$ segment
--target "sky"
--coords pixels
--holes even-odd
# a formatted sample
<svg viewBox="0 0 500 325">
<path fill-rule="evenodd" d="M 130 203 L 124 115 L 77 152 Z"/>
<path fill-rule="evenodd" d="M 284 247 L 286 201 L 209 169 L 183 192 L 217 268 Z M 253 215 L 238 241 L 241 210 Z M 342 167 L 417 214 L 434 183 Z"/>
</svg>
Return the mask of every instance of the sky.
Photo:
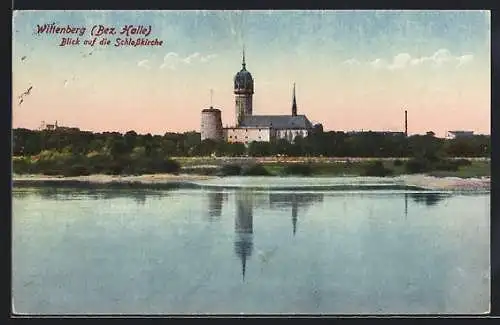
<svg viewBox="0 0 500 325">
<path fill-rule="evenodd" d="M 15 11 L 13 18 L 13 96 L 12 117 L 13 127 L 39 128 L 42 122 L 74 127 L 95 132 L 110 131 L 159 134 L 200 130 L 201 110 L 212 105 L 222 111 L 223 126 L 231 126 L 235 124 L 234 75 L 241 69 L 242 51 L 245 47 L 247 69 L 254 78 L 253 114 L 291 114 L 292 89 L 295 82 L 298 114 L 304 114 L 314 123 L 322 123 L 325 130 L 344 131 L 364 130 L 383 131 L 404 131 L 404 110 L 408 110 L 408 133 L 421 134 L 430 130 L 443 137 L 448 130 L 471 130 L 481 134 L 490 134 L 490 11 L 266 11 Z M 130 35 L 131 39 L 143 38 L 163 40 L 162 46 L 114 46 L 117 38 L 128 38 L 118 33 L 127 25 L 152 27 L 149 35 Z M 84 35 L 38 33 L 38 26 L 51 23 L 59 27 L 86 28 Z M 100 35 L 93 46 L 83 43 L 92 39 L 91 30 L 96 24 L 116 28 L 116 35 Z M 60 46 L 62 37 L 79 38 L 79 45 Z M 18 97 L 31 86 L 33 87 L 20 104 Z M 98 45 L 103 37 L 111 41 L 110 45 Z"/>
</svg>

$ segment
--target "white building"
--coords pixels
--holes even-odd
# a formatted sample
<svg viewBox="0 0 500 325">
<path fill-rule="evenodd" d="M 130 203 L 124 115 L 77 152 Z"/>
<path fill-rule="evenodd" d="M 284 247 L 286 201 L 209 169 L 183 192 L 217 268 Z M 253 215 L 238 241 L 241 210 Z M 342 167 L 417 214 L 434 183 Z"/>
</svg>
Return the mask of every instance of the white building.
<svg viewBox="0 0 500 325">
<path fill-rule="evenodd" d="M 470 137 L 474 136 L 474 131 L 448 131 L 447 134 L 447 138 L 453 139 L 457 138 Z"/>
</svg>

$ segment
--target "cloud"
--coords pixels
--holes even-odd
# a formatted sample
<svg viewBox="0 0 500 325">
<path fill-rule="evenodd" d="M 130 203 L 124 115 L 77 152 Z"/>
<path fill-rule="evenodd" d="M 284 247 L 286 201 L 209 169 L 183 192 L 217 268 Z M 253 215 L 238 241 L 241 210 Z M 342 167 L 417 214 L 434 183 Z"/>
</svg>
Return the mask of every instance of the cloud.
<svg viewBox="0 0 500 325">
<path fill-rule="evenodd" d="M 217 56 L 217 54 L 210 54 L 205 56 L 204 56 L 200 58 L 200 61 L 204 63 L 208 62 L 216 58 Z"/>
<path fill-rule="evenodd" d="M 441 67 L 445 65 L 451 65 L 458 67 L 465 65 L 471 62 L 475 57 L 471 54 L 467 54 L 459 56 L 455 56 L 447 49 L 439 49 L 430 56 L 414 57 L 407 53 L 400 53 L 394 56 L 391 63 L 379 58 L 369 63 L 374 69 L 384 69 L 395 70 L 419 66 L 426 64 L 436 67 Z"/>
<path fill-rule="evenodd" d="M 160 69 L 163 69 L 167 68 L 173 70 L 175 69 L 177 64 L 179 60 L 179 56 L 177 53 L 173 52 L 170 52 L 165 55 L 163 62 L 160 67 Z"/>
<path fill-rule="evenodd" d="M 361 64 L 361 62 L 354 58 L 352 58 L 347 60 L 342 63 L 343 65 L 347 65 L 351 66 L 356 65 L 356 66 Z"/>
<path fill-rule="evenodd" d="M 192 61 L 200 56 L 200 53 L 196 52 L 192 54 L 183 59 L 183 62 L 187 64 L 190 64 Z"/>
<path fill-rule="evenodd" d="M 459 57 L 458 58 L 459 62 L 457 66 L 460 66 L 465 65 L 472 61 L 474 58 L 475 57 L 471 54 L 466 54 L 468 55 L 463 55 Z"/>
<path fill-rule="evenodd" d="M 378 58 L 369 63 L 372 67 L 376 69 L 380 69 L 384 68 L 388 66 L 386 61 L 382 59 Z"/>
<path fill-rule="evenodd" d="M 139 61 L 137 65 L 138 67 L 142 67 L 148 69 L 150 69 L 150 66 L 148 64 L 149 60 L 146 59 L 144 60 Z"/>
<path fill-rule="evenodd" d="M 165 55 L 164 60 L 160 68 L 161 69 L 167 68 L 173 70 L 174 70 L 180 65 L 178 64 L 183 64 L 188 65 L 198 63 L 206 63 L 216 58 L 218 54 L 211 54 L 203 56 L 201 53 L 197 52 L 191 54 L 183 58 L 178 55 L 178 54 L 174 52 L 170 52 Z"/>
<path fill-rule="evenodd" d="M 400 53 L 393 58 L 393 62 L 387 68 L 391 70 L 402 69 L 408 66 L 408 65 L 411 61 L 411 56 L 407 53 Z"/>
</svg>

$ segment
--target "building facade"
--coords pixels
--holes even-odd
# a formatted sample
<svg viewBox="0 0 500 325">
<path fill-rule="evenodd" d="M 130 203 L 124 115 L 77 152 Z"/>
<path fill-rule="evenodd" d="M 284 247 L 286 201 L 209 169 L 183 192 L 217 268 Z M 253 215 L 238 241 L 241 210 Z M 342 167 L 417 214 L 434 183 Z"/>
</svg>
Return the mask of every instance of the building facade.
<svg viewBox="0 0 500 325">
<path fill-rule="evenodd" d="M 260 142 L 262 141 L 269 142 L 272 140 L 273 132 L 272 128 L 266 127 L 231 127 L 225 129 L 225 138 L 227 142 L 232 143 L 236 143 L 241 142 L 246 144 L 250 143 L 254 141 Z"/>
</svg>

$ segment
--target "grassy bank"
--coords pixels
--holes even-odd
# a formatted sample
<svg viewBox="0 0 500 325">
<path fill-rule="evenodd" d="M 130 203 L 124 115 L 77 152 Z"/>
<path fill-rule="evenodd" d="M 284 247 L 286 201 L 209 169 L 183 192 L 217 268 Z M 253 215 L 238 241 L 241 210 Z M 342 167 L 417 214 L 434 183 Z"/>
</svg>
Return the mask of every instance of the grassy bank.
<svg viewBox="0 0 500 325">
<path fill-rule="evenodd" d="M 456 177 L 465 178 L 490 176 L 491 168 L 489 159 L 448 159 L 444 158 L 429 160 L 425 158 L 388 158 L 384 159 L 368 158 L 278 157 L 261 157 L 257 158 L 247 157 L 175 157 L 171 158 L 161 157 L 147 157 L 143 155 L 134 155 L 119 157 L 101 154 L 92 154 L 75 156 L 68 153 L 44 152 L 40 155 L 27 157 L 15 157 L 13 161 L 14 173 L 19 174 L 36 174 L 71 177 L 99 174 L 116 175 L 136 175 L 165 173 L 216 176 L 316 176 L 320 177 L 349 176 L 395 176 L 407 174 L 424 174 L 440 177 Z"/>
<path fill-rule="evenodd" d="M 181 162 L 181 172 L 191 174 L 216 175 L 245 175 L 242 166 L 259 166 L 257 175 L 284 176 L 307 176 L 328 177 L 351 176 L 394 176 L 417 173 L 425 174 L 438 177 L 455 177 L 466 178 L 491 176 L 491 161 L 482 159 L 462 160 L 449 160 L 441 161 L 435 164 L 430 163 L 426 166 L 418 166 L 412 170 L 407 165 L 413 160 L 403 159 L 391 159 L 379 160 L 373 159 L 347 160 L 337 160 L 313 162 L 295 160 L 291 162 L 260 161 L 256 159 L 221 160 L 206 158 L 195 159 L 187 158 Z"/>
</svg>

